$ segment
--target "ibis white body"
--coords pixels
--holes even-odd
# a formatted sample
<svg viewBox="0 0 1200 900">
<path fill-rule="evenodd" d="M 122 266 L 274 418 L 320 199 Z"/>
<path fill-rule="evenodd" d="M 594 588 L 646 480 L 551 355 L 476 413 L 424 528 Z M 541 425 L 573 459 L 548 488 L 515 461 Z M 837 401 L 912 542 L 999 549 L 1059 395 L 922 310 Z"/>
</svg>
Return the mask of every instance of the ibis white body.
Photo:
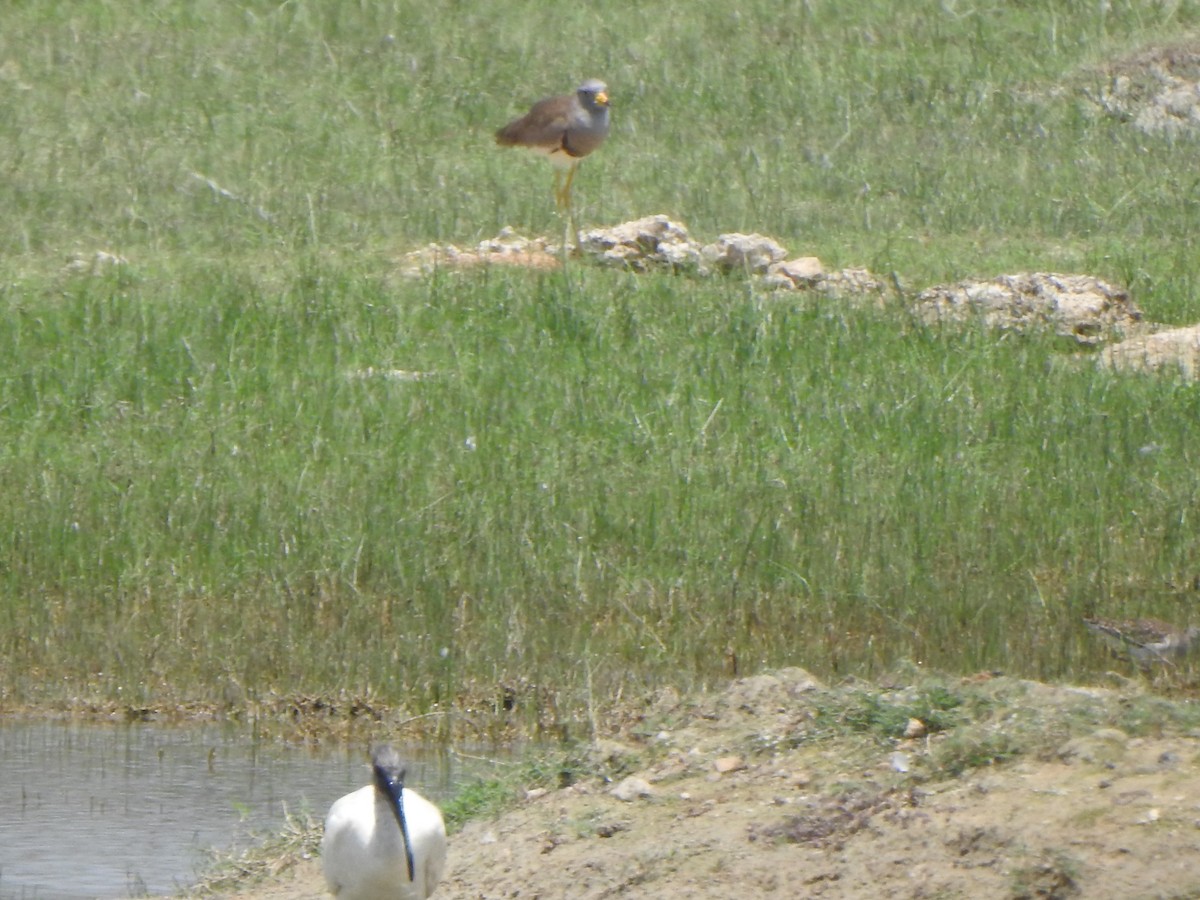
<svg viewBox="0 0 1200 900">
<path fill-rule="evenodd" d="M 398 790 L 412 855 L 412 876 L 410 880 L 405 844 L 391 796 L 376 783 L 340 797 L 332 806 L 327 816 L 321 851 L 323 871 L 330 892 L 340 900 L 424 900 L 432 894 L 443 875 L 446 857 L 446 834 L 443 818 L 438 807 L 408 787 Z M 376 754 L 376 773 L 380 757 Z"/>
</svg>

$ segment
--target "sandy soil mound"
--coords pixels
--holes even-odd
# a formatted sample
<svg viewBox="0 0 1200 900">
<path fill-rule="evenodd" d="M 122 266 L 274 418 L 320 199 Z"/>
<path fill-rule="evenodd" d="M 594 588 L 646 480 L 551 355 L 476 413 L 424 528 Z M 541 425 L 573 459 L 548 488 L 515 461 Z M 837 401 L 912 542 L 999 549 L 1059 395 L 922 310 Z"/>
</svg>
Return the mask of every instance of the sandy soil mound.
<svg viewBox="0 0 1200 900">
<path fill-rule="evenodd" d="M 446 900 L 507 898 L 950 897 L 1185 897 L 1200 893 L 1200 748 L 1188 703 L 1175 704 L 1141 693 L 1050 686 L 999 678 L 922 688 L 825 688 L 799 669 L 737 681 L 721 694 L 684 702 L 669 692 L 648 704 L 621 734 L 596 746 L 592 762 L 607 773 L 555 790 L 534 790 L 500 818 L 474 821 L 451 838 L 449 874 L 434 896 Z M 270 883 L 236 896 L 256 900 L 323 897 L 318 863 L 310 858 Z M 1153 734 L 1132 735 L 1129 723 Z"/>
</svg>

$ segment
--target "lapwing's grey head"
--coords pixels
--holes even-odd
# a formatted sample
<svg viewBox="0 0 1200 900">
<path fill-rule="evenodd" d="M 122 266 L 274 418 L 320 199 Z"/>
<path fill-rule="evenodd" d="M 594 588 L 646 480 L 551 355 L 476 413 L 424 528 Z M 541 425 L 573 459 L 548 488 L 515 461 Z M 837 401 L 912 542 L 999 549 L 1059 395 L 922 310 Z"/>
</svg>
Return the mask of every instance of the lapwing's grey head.
<svg viewBox="0 0 1200 900">
<path fill-rule="evenodd" d="M 585 107 L 593 111 L 608 108 L 609 100 L 606 83 L 597 79 L 589 79 L 578 87 L 577 94 Z"/>
</svg>

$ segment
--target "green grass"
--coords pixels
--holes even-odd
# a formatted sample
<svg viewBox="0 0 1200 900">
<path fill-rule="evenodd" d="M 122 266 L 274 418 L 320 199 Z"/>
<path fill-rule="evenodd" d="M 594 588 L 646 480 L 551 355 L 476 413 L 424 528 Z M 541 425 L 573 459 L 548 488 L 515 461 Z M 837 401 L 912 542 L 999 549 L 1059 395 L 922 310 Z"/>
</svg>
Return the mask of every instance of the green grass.
<svg viewBox="0 0 1200 900">
<path fill-rule="evenodd" d="M 578 52 L 546 54 L 537 4 L 192 4 L 13 4 L 0 14 L 0 432 L 0 701 L 35 702 L 88 692 L 147 703 L 165 695 L 215 696 L 232 681 L 254 698 L 274 692 L 365 691 L 422 710 L 500 682 L 537 685 L 539 711 L 562 715 L 664 682 L 699 684 L 765 666 L 800 664 L 827 675 L 880 673 L 904 658 L 947 672 L 992 668 L 1044 678 L 1085 678 L 1104 663 L 1078 634 L 1083 613 L 1187 615 L 1194 599 L 1200 393 L 1189 383 L 1113 376 L 1075 362 L 1050 338 L 926 330 L 902 314 L 764 295 L 740 279 L 705 281 L 574 268 L 565 273 L 479 272 L 411 281 L 392 278 L 399 254 L 433 240 L 473 241 L 506 225 L 555 233 L 546 167 L 491 145 L 490 132 L 535 99 L 593 74 L 607 78 L 616 104 L 610 142 L 583 166 L 576 188 L 584 222 L 611 222 L 666 211 L 706 240 L 725 230 L 762 231 L 831 265 L 865 265 L 909 285 L 1020 270 L 1086 271 L 1131 287 L 1151 319 L 1196 320 L 1194 144 L 1153 139 L 1085 111 L 1078 88 L 1102 80 L 1092 67 L 1118 54 L 1198 27 L 1198 4 L 1005 4 L 985 12 L 935 4 L 700 4 L 674 17 L 633 4 L 556 9 L 555 34 Z M 129 265 L 95 276 L 62 273 L 69 254 L 120 253 Z M 356 377 L 368 367 L 430 373 L 420 382 Z"/>
</svg>

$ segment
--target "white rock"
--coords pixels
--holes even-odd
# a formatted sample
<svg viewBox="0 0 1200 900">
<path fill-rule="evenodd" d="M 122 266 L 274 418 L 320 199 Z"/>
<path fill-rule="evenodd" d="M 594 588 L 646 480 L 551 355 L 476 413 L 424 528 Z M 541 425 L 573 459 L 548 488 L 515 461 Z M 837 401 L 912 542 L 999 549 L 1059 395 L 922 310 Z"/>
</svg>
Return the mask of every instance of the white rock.
<svg viewBox="0 0 1200 900">
<path fill-rule="evenodd" d="M 813 255 L 808 257 L 801 257 L 772 264 L 768 271 L 768 276 L 781 276 L 787 279 L 794 285 L 814 285 L 820 277 L 824 275 L 824 269 L 819 259 Z"/>
<path fill-rule="evenodd" d="M 98 249 L 94 254 L 90 255 L 76 253 L 72 255 L 64 266 L 64 271 L 74 274 L 87 274 L 96 275 L 108 270 L 122 266 L 127 265 L 128 261 L 122 256 Z"/>
<path fill-rule="evenodd" d="M 1138 372 L 1176 372 L 1188 379 L 1200 378 L 1200 324 L 1185 327 L 1168 329 L 1153 334 L 1131 338 L 1107 347 L 1099 354 L 1098 362 L 1113 369 Z"/>
<path fill-rule="evenodd" d="M 685 227 L 663 215 L 653 215 L 608 228 L 597 228 L 581 232 L 580 239 L 582 251 L 603 263 L 631 268 L 638 272 L 656 268 L 674 269 L 701 266 L 700 248 L 691 240 Z"/>
<path fill-rule="evenodd" d="M 644 779 L 634 776 L 628 776 L 611 789 L 609 793 L 621 801 L 629 802 L 639 798 L 652 796 L 654 792 L 650 784 Z"/>
<path fill-rule="evenodd" d="M 787 256 L 787 251 L 771 238 L 757 234 L 728 233 L 719 235 L 715 243 L 705 246 L 702 251 L 703 257 L 715 267 L 724 271 L 743 270 L 753 274 L 763 275 L 767 273 L 772 264 L 783 261 Z"/>
<path fill-rule="evenodd" d="M 932 287 L 919 294 L 912 306 L 916 315 L 928 323 L 980 320 L 990 327 L 1023 332 L 1035 328 L 1052 328 L 1058 334 L 1085 344 L 1097 343 L 1113 333 L 1123 333 L 1139 323 L 1143 317 L 1126 292 L 1092 276 L 1045 273 L 1022 273 L 1001 276 L 985 281 L 965 281 L 952 285 Z"/>
</svg>

